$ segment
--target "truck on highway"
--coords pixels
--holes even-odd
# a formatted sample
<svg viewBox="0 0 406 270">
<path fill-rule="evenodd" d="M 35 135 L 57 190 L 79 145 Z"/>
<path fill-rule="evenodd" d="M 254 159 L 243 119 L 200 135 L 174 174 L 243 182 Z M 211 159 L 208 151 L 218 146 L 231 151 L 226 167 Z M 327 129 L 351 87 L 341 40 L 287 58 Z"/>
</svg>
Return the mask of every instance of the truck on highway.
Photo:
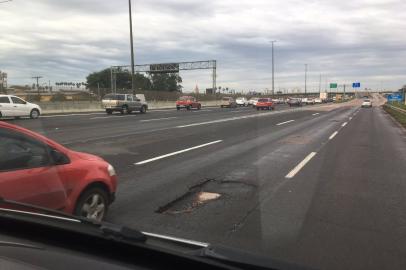
<svg viewBox="0 0 406 270">
<path fill-rule="evenodd" d="M 148 106 L 144 94 L 131 95 L 133 94 L 107 94 L 102 100 L 102 105 L 105 110 L 107 114 L 112 114 L 115 110 L 123 114 L 128 114 L 134 111 L 138 111 L 143 114 L 147 112 Z"/>
<path fill-rule="evenodd" d="M 321 92 L 319 98 L 320 98 L 322 102 L 326 102 L 328 98 L 328 93 L 326 92 Z"/>
</svg>

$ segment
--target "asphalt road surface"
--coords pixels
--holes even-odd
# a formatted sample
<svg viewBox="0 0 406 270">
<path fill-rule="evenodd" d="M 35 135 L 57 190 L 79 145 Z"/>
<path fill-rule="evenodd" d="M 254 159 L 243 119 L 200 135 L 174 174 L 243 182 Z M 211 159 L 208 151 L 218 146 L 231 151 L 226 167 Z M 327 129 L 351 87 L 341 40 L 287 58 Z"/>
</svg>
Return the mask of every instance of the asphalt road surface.
<svg viewBox="0 0 406 270">
<path fill-rule="evenodd" d="M 406 133 L 380 108 L 360 109 L 360 99 L 349 103 L 311 106 L 295 109 L 280 105 L 272 112 L 241 108 L 234 109 L 204 108 L 200 111 L 157 110 L 146 114 L 120 115 L 91 114 L 50 116 L 35 120 L 16 120 L 10 121 L 39 132 L 73 149 L 100 155 L 115 166 L 119 176 L 117 199 L 110 209 L 108 221 L 126 225 L 145 231 L 235 247 L 274 258 L 320 269 L 406 269 Z"/>
</svg>

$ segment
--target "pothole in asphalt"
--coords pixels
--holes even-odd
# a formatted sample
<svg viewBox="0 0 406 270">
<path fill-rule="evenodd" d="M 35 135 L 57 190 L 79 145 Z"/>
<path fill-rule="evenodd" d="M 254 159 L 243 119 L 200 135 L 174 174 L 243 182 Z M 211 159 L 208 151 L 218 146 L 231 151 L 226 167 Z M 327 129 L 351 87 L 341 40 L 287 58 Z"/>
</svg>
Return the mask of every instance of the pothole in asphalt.
<svg viewBox="0 0 406 270">
<path fill-rule="evenodd" d="M 255 186 L 239 182 L 227 181 L 205 180 L 204 182 L 190 188 L 189 191 L 181 196 L 156 210 L 157 213 L 164 214 L 171 214 L 175 215 L 180 214 L 190 213 L 203 206 L 232 197 L 236 198 L 241 195 L 251 194 Z"/>
</svg>

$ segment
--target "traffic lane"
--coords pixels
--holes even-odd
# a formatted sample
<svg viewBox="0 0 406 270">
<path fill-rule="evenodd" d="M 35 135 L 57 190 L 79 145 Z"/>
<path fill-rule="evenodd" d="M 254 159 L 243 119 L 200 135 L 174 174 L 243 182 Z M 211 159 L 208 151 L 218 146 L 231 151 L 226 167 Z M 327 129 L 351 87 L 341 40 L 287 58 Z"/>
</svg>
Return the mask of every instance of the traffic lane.
<svg viewBox="0 0 406 270">
<path fill-rule="evenodd" d="M 200 114 L 203 118 L 208 112 L 204 110 L 196 111 L 180 111 L 172 110 L 163 112 L 149 113 L 143 115 L 139 113 L 127 115 L 99 115 L 83 118 L 85 117 L 76 117 L 68 118 L 64 117 L 50 118 L 42 118 L 35 120 L 28 119 L 12 120 L 8 120 L 11 124 L 16 124 L 35 131 L 47 136 L 64 141 L 65 138 L 73 139 L 75 137 L 83 137 L 87 134 L 91 136 L 95 135 L 102 136 L 105 134 L 110 134 L 121 131 L 125 131 L 126 128 L 133 127 L 134 120 L 136 123 L 149 120 L 160 120 L 173 119 L 177 117 L 181 118 L 198 117 Z M 232 111 L 214 110 L 215 115 L 219 117 L 224 113 Z M 251 112 L 254 110 L 244 109 L 241 108 L 241 111 Z"/>
<path fill-rule="evenodd" d="M 406 160 L 406 143 L 405 130 L 394 124 L 380 108 L 375 107 L 371 109 L 361 109 L 338 133 L 307 165 L 292 181 L 271 198 L 263 203 L 253 216 L 260 216 L 262 221 L 260 233 L 264 236 L 260 245 L 262 248 L 256 250 L 283 260 L 287 260 L 319 269 L 406 269 L 406 237 L 405 230 L 406 224 L 405 213 L 406 209 L 404 167 Z M 257 218 L 253 218 L 239 234 L 252 233 L 252 229 L 257 227 Z"/>
<path fill-rule="evenodd" d="M 190 152 L 141 167 L 127 172 L 126 181 L 120 181 L 117 201 L 112 206 L 108 220 L 146 230 L 218 243 L 225 242 L 245 223 L 245 219 L 257 206 L 260 202 L 276 189 L 285 184 L 286 180 L 285 176 L 308 149 L 321 145 L 321 141 L 328 140 L 328 134 L 340 124 L 334 121 L 330 121 L 332 117 L 340 117 L 350 110 L 346 112 L 338 112 L 324 119 L 315 121 L 309 121 L 276 130 L 267 125 L 257 125 L 258 131 L 250 140 L 236 132 L 232 138 L 214 146 L 200 149 L 198 154 Z M 179 214 L 163 213 L 156 213 L 161 209 L 166 207 L 196 189 L 200 190 L 219 193 L 225 198 L 206 206 Z M 260 245 L 261 239 L 258 234 L 255 238 Z M 259 230 L 253 230 L 254 235 Z"/>
<path fill-rule="evenodd" d="M 251 107 L 226 108 L 213 107 L 209 108 L 205 108 L 201 110 L 194 110 L 188 111 L 184 110 L 178 111 L 175 109 L 165 109 L 148 111 L 147 114 L 134 113 L 127 115 L 121 115 L 119 112 L 112 115 L 108 115 L 104 113 L 72 114 L 49 116 L 42 116 L 40 119 L 34 120 L 28 118 L 14 119 L 1 119 L 9 122 L 44 134 L 56 132 L 61 129 L 82 128 L 89 128 L 89 126 L 100 125 L 107 125 L 112 122 L 117 123 L 134 121 L 134 119 L 146 120 L 155 118 L 157 119 L 161 118 L 180 117 L 194 116 L 196 114 L 204 115 L 209 114 L 213 114 L 219 116 L 224 113 L 224 114 L 238 112 L 251 112 L 255 110 Z M 288 109 L 288 105 L 278 105 L 277 110 L 284 110 Z"/>
<path fill-rule="evenodd" d="M 244 118 L 237 120 L 233 118 L 224 118 L 231 120 L 227 122 L 214 123 L 200 126 L 185 127 L 179 126 L 169 129 L 125 136 L 121 136 L 111 140 L 106 139 L 75 143 L 68 146 L 78 151 L 89 152 L 101 156 L 113 164 L 120 173 L 127 168 L 132 168 L 135 163 L 140 162 L 163 155 L 186 149 L 219 140 L 228 140 L 240 135 L 242 141 L 251 139 L 263 134 L 276 131 L 287 126 L 296 124 L 296 122 L 302 122 L 322 116 L 312 111 L 290 111 L 292 112 L 279 114 L 267 113 L 252 115 L 259 117 L 248 118 Z M 142 170 L 142 167 L 136 170 Z"/>
<path fill-rule="evenodd" d="M 235 111 L 242 111 L 237 115 L 262 113 L 255 110 L 245 109 L 234 109 L 229 110 L 225 109 L 210 115 L 203 113 L 180 112 L 176 111 L 172 114 L 168 114 L 161 118 L 156 118 L 151 115 L 145 116 L 131 115 L 123 117 L 111 116 L 101 121 L 93 121 L 89 122 L 85 121 L 75 123 L 75 127 L 67 123 L 58 125 L 39 122 L 23 121 L 19 124 L 38 132 L 48 137 L 68 146 L 73 143 L 80 142 L 86 142 L 94 140 L 113 139 L 124 136 L 134 135 L 147 132 L 156 132 L 176 127 L 177 125 L 188 124 L 196 122 L 207 121 L 214 118 L 233 117 Z"/>
<path fill-rule="evenodd" d="M 263 115 L 268 115 L 265 111 L 261 111 L 246 109 L 242 110 L 234 109 L 222 109 L 219 113 L 209 114 L 202 113 L 194 115 L 189 113 L 181 116 L 170 116 L 163 118 L 158 118 L 147 120 L 141 120 L 137 123 L 141 125 L 135 125 L 131 122 L 126 125 L 126 119 L 110 123 L 107 128 L 104 128 L 105 124 L 101 123 L 100 125 L 94 124 L 79 129 L 69 133 L 65 129 L 65 135 L 60 128 L 47 134 L 52 137 L 52 133 L 57 133 L 62 136 L 69 138 L 61 143 L 69 145 L 79 142 L 83 143 L 98 140 L 111 140 L 126 136 L 132 135 L 134 136 L 151 132 L 162 132 L 166 130 L 193 125 L 209 124 L 213 121 L 218 121 L 218 122 L 239 120 L 246 117 L 248 118 L 255 117 L 260 114 Z M 304 109 L 300 108 L 291 109 L 285 106 L 271 113 L 277 114 L 282 113 L 290 113 L 299 110 L 309 110 L 313 108 Z"/>
</svg>

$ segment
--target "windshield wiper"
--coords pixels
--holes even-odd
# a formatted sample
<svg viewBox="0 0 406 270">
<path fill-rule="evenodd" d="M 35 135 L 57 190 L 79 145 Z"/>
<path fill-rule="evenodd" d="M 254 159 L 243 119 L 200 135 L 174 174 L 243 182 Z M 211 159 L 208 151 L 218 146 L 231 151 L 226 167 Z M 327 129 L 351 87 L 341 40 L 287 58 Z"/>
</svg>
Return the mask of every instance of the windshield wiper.
<svg viewBox="0 0 406 270">
<path fill-rule="evenodd" d="M 67 229 L 77 229 L 78 223 L 80 227 L 79 229 L 81 233 L 88 233 L 95 232 L 100 236 L 118 241 L 145 242 L 147 237 L 141 232 L 127 227 L 104 222 L 95 221 L 81 217 L 74 216 L 66 213 L 29 204 L 12 201 L 0 197 L 0 215 L 7 216 L 7 217 L 25 221 L 26 222 L 35 222 L 50 226 Z M 2 205 L 10 206 L 8 208 L 2 207 Z M 27 209 L 25 211 L 20 209 Z"/>
</svg>

